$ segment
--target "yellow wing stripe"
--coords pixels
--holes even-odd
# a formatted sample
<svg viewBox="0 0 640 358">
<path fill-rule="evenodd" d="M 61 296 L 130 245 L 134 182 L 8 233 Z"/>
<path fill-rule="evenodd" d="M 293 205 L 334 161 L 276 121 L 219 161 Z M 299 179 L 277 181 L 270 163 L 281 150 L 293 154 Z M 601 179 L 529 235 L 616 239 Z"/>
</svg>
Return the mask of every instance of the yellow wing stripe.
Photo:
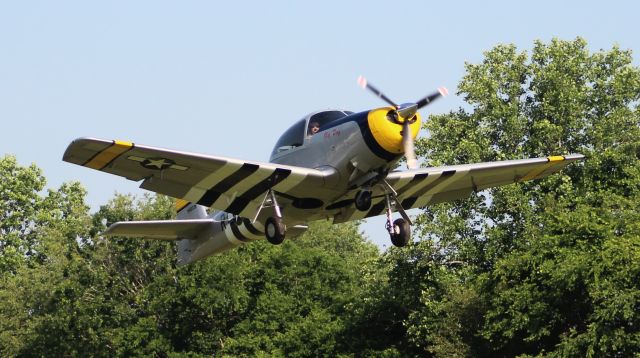
<svg viewBox="0 0 640 358">
<path fill-rule="evenodd" d="M 185 208 L 190 202 L 186 200 L 180 199 L 176 199 L 175 205 L 176 211 L 177 212 L 179 212 Z"/>
<path fill-rule="evenodd" d="M 84 164 L 84 166 L 94 169 L 100 170 L 107 166 L 111 162 L 119 156 L 133 147 L 133 143 L 129 142 L 115 140 L 112 145 L 103 150 L 97 154 Z"/>
<path fill-rule="evenodd" d="M 550 156 L 546 158 L 550 161 L 545 165 L 543 165 L 537 168 L 532 170 L 524 176 L 518 180 L 520 181 L 520 182 L 534 179 L 543 172 L 555 164 L 554 162 L 562 161 L 566 159 L 562 156 Z"/>
</svg>

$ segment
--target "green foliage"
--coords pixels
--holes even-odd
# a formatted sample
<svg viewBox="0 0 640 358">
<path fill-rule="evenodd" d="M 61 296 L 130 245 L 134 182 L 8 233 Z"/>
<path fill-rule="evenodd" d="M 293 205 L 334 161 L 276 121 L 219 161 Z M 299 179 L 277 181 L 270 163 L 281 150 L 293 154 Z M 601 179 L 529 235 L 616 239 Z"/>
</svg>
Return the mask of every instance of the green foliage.
<svg viewBox="0 0 640 358">
<path fill-rule="evenodd" d="M 27 168 L 19 166 L 15 157 L 6 156 L 0 159 L 0 212 L 2 219 L 0 223 L 0 272 L 4 273 L 13 272 L 19 267 L 36 258 L 38 254 L 37 228 L 38 206 L 43 199 L 37 193 L 44 188 L 45 180 L 38 168 L 34 164 Z"/>
<path fill-rule="evenodd" d="M 225 353 L 237 355 L 262 355 L 304 356 L 315 355 L 335 356 L 340 352 L 338 348 L 344 340 L 343 332 L 345 323 L 344 316 L 348 315 L 366 282 L 367 275 L 378 254 L 374 246 L 366 242 L 357 231 L 357 226 L 352 224 L 333 226 L 326 222 L 317 222 L 302 237 L 288 241 L 277 247 L 264 242 L 256 242 L 237 251 L 251 253 L 252 260 L 243 260 L 254 263 L 245 280 L 251 296 L 248 305 L 248 315 L 235 327 L 233 337 L 225 346 Z"/>
<path fill-rule="evenodd" d="M 440 291 L 443 273 L 440 258 L 431 242 L 425 240 L 401 249 L 391 247 L 377 262 L 375 271 L 371 276 L 363 298 L 350 314 L 347 334 L 350 338 L 347 351 L 361 352 L 363 356 L 423 356 L 426 342 L 412 339 L 407 333 L 415 311 L 421 306 L 420 297 L 424 291 Z"/>
<path fill-rule="evenodd" d="M 90 220 L 84 200 L 85 192 L 78 183 L 65 183 L 57 190 L 48 190 L 45 197 L 42 192 L 46 181 L 35 165 L 21 167 L 14 157 L 7 156 L 0 159 L 1 177 L 0 183 L 2 194 L 0 219 L 0 261 L 3 265 L 0 280 L 0 298 L 4 304 L 0 306 L 0 350 L 3 356 L 12 356 L 22 352 L 28 352 L 34 343 L 46 347 L 48 340 L 53 334 L 40 335 L 43 329 L 59 330 L 62 335 L 71 324 L 73 310 L 65 312 L 57 310 L 57 302 L 68 302 L 69 295 L 83 290 L 82 283 L 68 279 L 81 249 L 81 240 L 88 232 L 87 225 Z M 72 341 L 60 352 L 73 352 Z"/>
<path fill-rule="evenodd" d="M 146 196 L 138 200 L 129 195 L 118 195 L 91 216 L 84 202 L 85 191 L 76 183 L 64 184 L 58 191 L 50 191 L 46 197 L 41 196 L 44 179 L 36 167 L 22 168 L 10 156 L 3 165 L 19 175 L 12 175 L 23 182 L 4 181 L 8 195 L 25 197 L 18 206 L 8 201 L 3 205 L 20 207 L 21 211 L 4 211 L 13 226 L 4 226 L 29 239 L 37 255 L 25 250 L 14 256 L 18 258 L 11 271 L 3 276 L 0 296 L 4 303 L 0 308 L 0 349 L 3 356 L 29 355 L 84 356 L 212 355 L 255 355 L 280 356 L 339 355 L 344 344 L 345 317 L 363 291 L 370 271 L 379 254 L 375 246 L 365 241 L 354 224 L 332 226 L 327 222 L 315 223 L 306 234 L 277 246 L 260 241 L 185 267 L 175 267 L 176 254 L 174 246 L 165 242 L 119 238 L 102 238 L 100 234 L 110 222 L 125 220 L 165 219 L 172 217 L 173 200 L 162 196 Z M 26 231 L 20 221 L 29 221 L 30 229 Z M 30 182 L 21 178 L 29 176 L 35 179 Z"/>
</svg>

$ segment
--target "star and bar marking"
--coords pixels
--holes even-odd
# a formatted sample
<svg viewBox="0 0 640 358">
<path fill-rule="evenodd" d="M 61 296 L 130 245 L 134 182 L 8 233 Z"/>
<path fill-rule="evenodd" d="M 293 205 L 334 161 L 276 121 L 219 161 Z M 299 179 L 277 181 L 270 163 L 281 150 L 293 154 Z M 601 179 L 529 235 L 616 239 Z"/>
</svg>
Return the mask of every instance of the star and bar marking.
<svg viewBox="0 0 640 358">
<path fill-rule="evenodd" d="M 157 157 L 146 158 L 135 156 L 129 156 L 127 159 L 134 161 L 139 162 L 144 168 L 154 170 L 163 170 L 168 168 L 178 170 L 184 171 L 188 169 L 188 167 L 179 165 L 172 160 L 167 158 Z"/>
</svg>

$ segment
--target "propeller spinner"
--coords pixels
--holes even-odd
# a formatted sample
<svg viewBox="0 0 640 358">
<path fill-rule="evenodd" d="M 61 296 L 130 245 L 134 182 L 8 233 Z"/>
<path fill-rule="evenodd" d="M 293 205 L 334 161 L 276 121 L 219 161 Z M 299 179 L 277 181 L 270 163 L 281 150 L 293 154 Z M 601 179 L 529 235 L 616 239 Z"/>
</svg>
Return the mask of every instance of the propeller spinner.
<svg viewBox="0 0 640 358">
<path fill-rule="evenodd" d="M 440 97 L 448 95 L 448 91 L 445 87 L 441 87 L 435 92 L 424 97 L 413 103 L 407 103 L 398 105 L 379 90 L 368 82 L 364 76 L 359 76 L 358 82 L 361 87 L 370 91 L 394 108 L 387 117 L 394 122 L 403 126 L 402 134 L 403 138 L 403 149 L 408 169 L 417 169 L 417 159 L 415 154 L 414 141 L 409 126 L 417 111 L 421 108 L 429 104 Z"/>
</svg>

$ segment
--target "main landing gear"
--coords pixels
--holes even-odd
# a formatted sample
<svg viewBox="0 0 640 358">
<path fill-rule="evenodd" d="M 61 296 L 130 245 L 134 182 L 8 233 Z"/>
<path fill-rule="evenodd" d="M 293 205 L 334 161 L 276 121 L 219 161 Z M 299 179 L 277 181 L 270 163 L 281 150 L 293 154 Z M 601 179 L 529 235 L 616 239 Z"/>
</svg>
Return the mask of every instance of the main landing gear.
<svg viewBox="0 0 640 358">
<path fill-rule="evenodd" d="M 397 194 L 393 188 L 387 183 L 384 180 L 381 184 L 385 192 L 386 213 L 387 219 L 385 227 L 390 236 L 392 244 L 397 247 L 404 247 L 411 241 L 411 221 L 403 208 L 397 198 Z M 361 211 L 369 210 L 371 206 L 371 189 L 363 189 L 356 194 L 354 202 L 357 209 Z M 392 214 L 393 209 L 397 210 L 402 217 L 393 221 Z"/>
<path fill-rule="evenodd" d="M 276 245 L 280 244 L 284 241 L 286 230 L 286 228 L 282 221 L 281 217 L 268 217 L 265 223 L 265 235 L 267 240 L 272 244 Z"/>
<path fill-rule="evenodd" d="M 399 218 L 394 221 L 392 226 L 389 227 L 390 223 L 390 219 L 387 220 L 386 227 L 390 234 L 390 238 L 393 245 L 397 247 L 402 247 L 406 246 L 409 242 L 411 238 L 411 232 L 410 223 L 405 221 L 403 218 Z"/>
<path fill-rule="evenodd" d="M 282 220 L 282 215 L 273 190 L 269 190 L 266 195 L 256 215 L 256 219 L 261 210 L 266 207 L 273 207 L 275 216 L 271 216 L 266 219 L 264 226 L 265 235 L 267 240 L 272 244 L 276 245 L 280 244 L 285 240 L 286 228 Z"/>
<path fill-rule="evenodd" d="M 386 213 L 387 219 L 385 226 L 390 235 L 390 238 L 393 245 L 397 247 L 403 247 L 407 245 L 411 239 L 411 222 L 408 216 L 398 201 L 394 191 L 385 191 L 385 199 L 387 211 Z M 392 222 L 392 207 L 394 207 L 398 210 L 402 217 Z M 389 185 L 389 189 L 393 190 Z"/>
</svg>

